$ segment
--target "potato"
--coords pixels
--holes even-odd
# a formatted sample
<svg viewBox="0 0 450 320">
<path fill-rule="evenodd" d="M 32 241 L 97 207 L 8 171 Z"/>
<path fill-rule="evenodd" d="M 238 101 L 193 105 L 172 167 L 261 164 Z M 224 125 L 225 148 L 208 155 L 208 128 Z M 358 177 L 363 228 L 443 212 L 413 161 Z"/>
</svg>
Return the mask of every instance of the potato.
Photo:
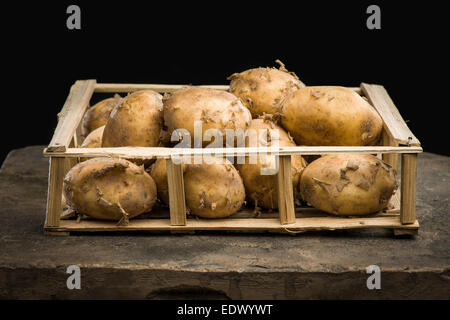
<svg viewBox="0 0 450 320">
<path fill-rule="evenodd" d="M 261 168 L 276 168 L 274 157 L 266 156 L 262 161 L 258 154 L 257 164 L 250 164 L 247 156 L 245 160 L 245 164 L 235 164 L 243 180 L 247 196 L 258 206 L 269 209 L 274 209 L 278 208 L 277 192 L 275 188 L 275 175 L 261 175 Z M 264 128 L 269 136 L 269 130 L 278 130 L 279 138 L 279 146 L 296 146 L 289 134 L 280 127 L 269 120 L 260 118 L 252 120 L 249 130 L 255 130 L 259 135 Z M 291 162 L 292 180 L 295 191 L 300 179 L 301 174 L 306 165 L 306 163 L 302 157 L 293 155 Z M 265 141 L 263 137 L 257 141 L 257 145 L 250 145 L 250 139 L 246 139 L 246 147 L 266 146 L 268 147 L 273 145 L 271 141 Z"/>
<path fill-rule="evenodd" d="M 150 175 L 154 180 L 156 184 L 157 188 L 158 198 L 164 203 L 169 205 L 169 201 L 168 182 L 167 178 L 166 159 L 157 159 L 154 163 L 150 168 Z M 183 163 L 182 165 L 185 172 L 185 167 Z"/>
<path fill-rule="evenodd" d="M 105 125 L 110 116 L 111 111 L 118 105 L 121 103 L 121 97 L 117 94 L 112 98 L 104 99 L 88 109 L 84 115 L 82 121 L 81 133 L 84 138 L 88 136 L 89 133 L 98 128 Z"/>
<path fill-rule="evenodd" d="M 120 223 L 127 223 L 128 219 L 151 210 L 156 200 L 156 185 L 152 178 L 140 167 L 131 162 L 124 159 L 104 158 L 93 158 L 76 165 L 68 172 L 64 179 L 63 186 L 63 193 L 69 206 L 78 213 L 85 214 L 93 218 L 105 220 L 120 220 Z"/>
<path fill-rule="evenodd" d="M 250 111 L 254 118 L 265 113 L 268 114 L 278 114 L 283 101 L 289 93 L 305 86 L 294 73 L 289 73 L 278 59 L 277 61 L 280 65 L 280 69 L 272 68 L 257 68 L 244 71 L 240 73 L 236 73 L 227 78 L 230 82 L 230 92 L 239 97 Z"/>
<path fill-rule="evenodd" d="M 84 140 L 80 147 L 83 148 L 101 148 L 102 146 L 102 139 L 103 133 L 105 126 L 102 126 L 98 128 L 89 133 L 87 137 Z M 79 159 L 81 162 L 89 159 L 91 158 L 85 158 L 83 157 Z"/>
<path fill-rule="evenodd" d="M 88 134 L 88 135 L 83 142 L 80 147 L 83 148 L 101 148 L 102 146 L 102 138 L 105 125 L 101 126 L 102 127 L 97 128 Z"/>
<path fill-rule="evenodd" d="M 338 215 L 359 215 L 375 213 L 387 207 L 389 201 L 392 195 L 398 187 L 397 179 L 395 171 L 387 164 L 373 155 L 363 155 L 344 154 L 340 155 L 329 155 L 323 156 L 309 164 L 303 172 L 301 178 L 299 186 L 302 198 L 312 206 L 326 212 Z"/>
<path fill-rule="evenodd" d="M 333 86 L 316 86 L 302 88 L 292 93 L 286 100 L 282 107 L 281 116 L 281 125 L 290 132 L 298 145 L 340 145 L 355 146 L 374 145 L 378 142 L 381 132 L 383 123 L 381 118 L 372 106 L 360 96 L 349 88 Z"/>
<path fill-rule="evenodd" d="M 202 129 L 201 134 L 202 146 L 204 147 L 216 140 L 213 136 L 210 141 L 203 139 L 206 131 L 212 129 L 222 141 L 217 142 L 219 147 L 225 145 L 226 141 L 225 129 L 240 129 L 245 130 L 251 122 L 251 115 L 248 109 L 243 105 L 239 99 L 232 94 L 228 92 L 213 89 L 191 86 L 179 90 L 164 97 L 164 120 L 170 134 L 176 129 L 185 129 L 189 132 L 191 139 L 191 146 L 194 146 L 194 121 L 201 121 L 201 125 Z"/>
<path fill-rule="evenodd" d="M 245 189 L 241 178 L 238 172 L 232 164 L 226 159 L 211 157 L 204 157 L 202 164 L 187 164 L 183 165 L 186 206 L 190 212 L 200 217 L 207 218 L 222 218 L 230 216 L 239 210 L 245 201 Z M 168 204 L 169 200 L 167 178 L 166 163 L 164 159 L 158 159 L 153 165 L 150 173 L 157 185 L 158 193 L 162 201 Z"/>
<path fill-rule="evenodd" d="M 158 146 L 162 127 L 163 108 L 161 95 L 151 90 L 141 90 L 133 93 L 124 98 L 121 104 L 116 107 L 111 113 L 110 118 L 107 123 L 104 130 L 102 142 L 102 147 L 117 147 L 130 146 L 153 147 Z"/>
</svg>

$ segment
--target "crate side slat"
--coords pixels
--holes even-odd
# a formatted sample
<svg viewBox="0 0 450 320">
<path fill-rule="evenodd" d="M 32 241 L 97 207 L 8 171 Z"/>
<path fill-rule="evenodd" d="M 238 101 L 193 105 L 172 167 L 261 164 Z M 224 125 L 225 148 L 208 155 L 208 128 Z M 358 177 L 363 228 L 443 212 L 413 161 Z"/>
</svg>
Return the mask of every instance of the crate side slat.
<svg viewBox="0 0 450 320">
<path fill-rule="evenodd" d="M 44 150 L 44 156 L 63 157 L 113 157 L 142 159 L 149 158 L 162 158 L 167 159 L 173 156 L 186 156 L 203 154 L 208 155 L 220 154 L 233 156 L 258 155 L 262 153 L 273 154 L 277 154 L 281 156 L 290 155 L 306 155 L 329 154 L 343 154 L 348 153 L 361 154 L 384 153 L 419 153 L 423 151 L 421 147 L 415 146 L 408 147 L 404 146 L 399 147 L 387 146 L 302 146 L 290 147 L 280 146 L 279 149 L 269 147 L 265 148 L 258 147 L 252 148 L 171 148 L 155 147 L 151 148 L 147 147 L 127 147 L 105 148 L 69 148 L 65 151 L 56 151 L 48 152 L 48 150 Z"/>
<path fill-rule="evenodd" d="M 91 97 L 94 91 L 96 80 L 79 80 L 72 86 L 68 97 L 61 111 L 58 115 L 58 123 L 51 141 L 45 152 L 63 152 L 67 149 L 88 106 Z"/>
<path fill-rule="evenodd" d="M 117 83 L 97 83 L 95 87 L 95 92 L 102 93 L 125 93 L 132 92 L 140 90 L 153 90 L 162 93 L 168 93 L 173 92 L 182 88 L 189 86 L 185 84 L 139 84 Z M 195 87 L 211 88 L 212 89 L 227 91 L 229 90 L 229 85 L 199 85 Z M 347 87 L 359 94 L 361 94 L 361 87 Z"/>
<path fill-rule="evenodd" d="M 140 90 L 153 90 L 162 93 L 168 93 L 173 92 L 180 89 L 188 86 L 189 85 L 166 84 L 129 84 L 107 83 L 98 83 L 95 87 L 95 92 L 104 93 L 125 93 L 134 92 Z M 225 91 L 229 89 L 229 85 L 199 85 L 198 87 L 208 88 Z"/>
<path fill-rule="evenodd" d="M 295 223 L 284 226 L 280 225 L 279 219 L 216 219 L 212 220 L 200 219 L 188 219 L 185 226 L 173 226 L 168 219 L 135 219 L 131 220 L 129 225 L 125 226 L 117 226 L 115 222 L 92 220 L 83 220 L 79 222 L 72 220 L 61 220 L 59 228 L 46 228 L 47 231 L 57 230 L 65 232 L 69 231 L 125 231 L 152 230 L 156 231 L 171 230 L 182 230 L 186 231 L 205 230 L 217 231 L 228 230 L 251 230 L 284 231 L 288 230 L 295 231 L 326 230 L 334 230 L 368 228 L 395 228 L 416 229 L 420 226 L 417 221 L 408 225 L 403 225 L 400 221 L 400 217 L 395 217 L 355 218 L 324 217 L 298 218 Z"/>
<path fill-rule="evenodd" d="M 378 112 L 382 118 L 384 123 L 384 127 L 392 138 L 396 140 L 398 144 L 405 145 L 420 146 L 420 142 L 412 133 L 384 87 L 380 85 L 361 83 L 361 90 Z"/>
</svg>

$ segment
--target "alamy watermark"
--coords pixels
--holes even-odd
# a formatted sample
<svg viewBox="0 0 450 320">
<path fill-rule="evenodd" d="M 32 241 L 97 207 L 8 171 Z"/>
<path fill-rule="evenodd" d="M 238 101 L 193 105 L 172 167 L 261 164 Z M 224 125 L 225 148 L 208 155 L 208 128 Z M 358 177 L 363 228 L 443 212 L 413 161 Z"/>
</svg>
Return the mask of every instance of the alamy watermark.
<svg viewBox="0 0 450 320">
<path fill-rule="evenodd" d="M 70 15 L 68 16 L 66 21 L 66 25 L 69 30 L 80 30 L 81 28 L 81 10 L 79 6 L 77 5 L 71 5 L 67 7 L 66 12 L 66 13 Z"/>
<path fill-rule="evenodd" d="M 225 158 L 232 163 L 243 164 L 261 164 L 261 175 L 272 175 L 278 173 L 278 162 L 280 133 L 278 129 L 249 129 L 245 130 L 241 129 L 223 129 L 211 128 L 203 132 L 202 121 L 194 121 L 194 137 L 192 138 L 190 131 L 183 128 L 175 129 L 172 133 L 170 142 L 177 143 L 173 148 L 178 148 L 189 149 L 189 153 L 196 149 L 202 150 L 200 154 L 188 155 L 182 155 L 171 158 L 175 164 L 199 164 L 204 163 L 209 164 L 212 160 L 211 156 L 219 158 Z M 235 156 L 235 153 L 230 151 L 229 148 L 253 148 L 253 152 L 248 155 L 239 154 Z M 205 149 L 211 149 L 210 153 L 204 154 Z"/>
<path fill-rule="evenodd" d="M 379 6 L 377 5 L 371 5 L 367 7 L 366 12 L 366 13 L 371 15 L 366 19 L 366 25 L 369 30 L 380 29 L 381 29 L 381 10 Z"/>
<path fill-rule="evenodd" d="M 368 278 L 366 282 L 367 288 L 370 290 L 377 289 L 381 289 L 381 271 L 379 266 L 375 265 L 371 265 L 366 268 L 366 272 L 367 274 L 371 274 Z"/>
<path fill-rule="evenodd" d="M 75 265 L 71 265 L 67 267 L 66 272 L 66 273 L 71 274 L 67 279 L 66 284 L 68 289 L 70 290 L 77 289 L 81 289 L 81 271 L 79 266 Z"/>
</svg>

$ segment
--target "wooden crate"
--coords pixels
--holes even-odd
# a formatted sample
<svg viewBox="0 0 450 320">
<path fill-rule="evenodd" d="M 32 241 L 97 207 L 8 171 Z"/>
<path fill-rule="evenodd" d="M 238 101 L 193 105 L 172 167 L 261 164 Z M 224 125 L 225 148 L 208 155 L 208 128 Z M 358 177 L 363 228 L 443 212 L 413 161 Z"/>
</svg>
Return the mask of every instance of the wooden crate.
<svg viewBox="0 0 450 320">
<path fill-rule="evenodd" d="M 131 84 L 106 84 L 98 83 L 94 80 L 84 80 L 75 82 L 61 111 L 58 115 L 58 123 L 49 146 L 44 151 L 44 155 L 49 157 L 49 180 L 46 219 L 44 229 L 47 234 L 67 235 L 71 232 L 88 231 L 166 230 L 173 232 L 192 232 L 196 230 L 227 230 L 264 231 L 286 233 L 297 233 L 310 230 L 329 230 L 363 228 L 389 228 L 394 230 L 394 234 L 417 234 L 419 226 L 415 213 L 417 156 L 422 150 L 420 143 L 409 129 L 383 86 L 362 83 L 360 87 L 351 89 L 364 96 L 376 109 L 384 121 L 382 140 L 379 146 L 327 146 L 281 147 L 276 150 L 269 148 L 225 148 L 225 155 L 253 155 L 263 151 L 267 152 L 276 151 L 279 155 L 279 170 L 275 179 L 277 187 L 279 208 L 277 212 L 263 213 L 257 216 L 249 209 L 244 209 L 229 218 L 209 220 L 186 216 L 186 208 L 184 198 L 184 186 L 181 166 L 174 163 L 173 158 L 182 155 L 214 154 L 224 149 L 199 149 L 126 147 L 112 148 L 80 148 L 80 123 L 94 92 L 111 93 L 126 93 L 144 89 L 150 89 L 163 93 L 180 89 L 182 85 Z M 62 189 L 63 179 L 68 170 L 78 162 L 80 157 L 116 157 L 140 159 L 159 158 L 166 159 L 167 164 L 170 204 L 170 210 L 159 209 L 131 220 L 128 226 L 118 226 L 113 222 L 89 219 L 80 221 L 60 219 L 62 211 Z M 389 209 L 369 216 L 355 217 L 338 217 L 329 215 L 310 207 L 294 208 L 293 192 L 290 173 L 291 155 L 339 154 L 340 153 L 353 153 L 376 154 L 396 169 L 401 165 L 401 186 L 391 200 Z M 229 86 L 204 86 L 221 90 L 227 90 Z"/>
</svg>

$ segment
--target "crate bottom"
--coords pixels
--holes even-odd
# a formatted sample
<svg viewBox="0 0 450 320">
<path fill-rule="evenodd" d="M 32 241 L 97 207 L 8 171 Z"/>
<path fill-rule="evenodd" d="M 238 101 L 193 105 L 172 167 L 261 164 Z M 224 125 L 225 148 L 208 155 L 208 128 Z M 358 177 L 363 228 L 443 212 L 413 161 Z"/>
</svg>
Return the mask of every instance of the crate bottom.
<svg viewBox="0 0 450 320">
<path fill-rule="evenodd" d="M 399 216 L 384 216 L 382 217 L 356 217 L 352 218 L 332 217 L 297 218 L 295 223 L 291 224 L 281 225 L 279 219 L 274 218 L 220 219 L 209 220 L 205 219 L 188 219 L 186 225 L 180 226 L 172 226 L 169 219 L 139 219 L 131 220 L 128 226 L 117 226 L 116 222 L 92 220 L 83 220 L 79 222 L 72 220 L 61 220 L 59 227 L 45 227 L 45 231 L 52 234 L 60 233 L 85 232 L 135 231 L 160 231 L 183 232 L 190 232 L 198 230 L 207 231 L 263 231 L 285 233 L 297 233 L 315 230 L 334 230 L 368 228 L 385 228 L 394 229 L 395 235 L 408 234 L 417 234 L 419 224 L 417 220 L 412 224 L 401 224 Z"/>
</svg>

